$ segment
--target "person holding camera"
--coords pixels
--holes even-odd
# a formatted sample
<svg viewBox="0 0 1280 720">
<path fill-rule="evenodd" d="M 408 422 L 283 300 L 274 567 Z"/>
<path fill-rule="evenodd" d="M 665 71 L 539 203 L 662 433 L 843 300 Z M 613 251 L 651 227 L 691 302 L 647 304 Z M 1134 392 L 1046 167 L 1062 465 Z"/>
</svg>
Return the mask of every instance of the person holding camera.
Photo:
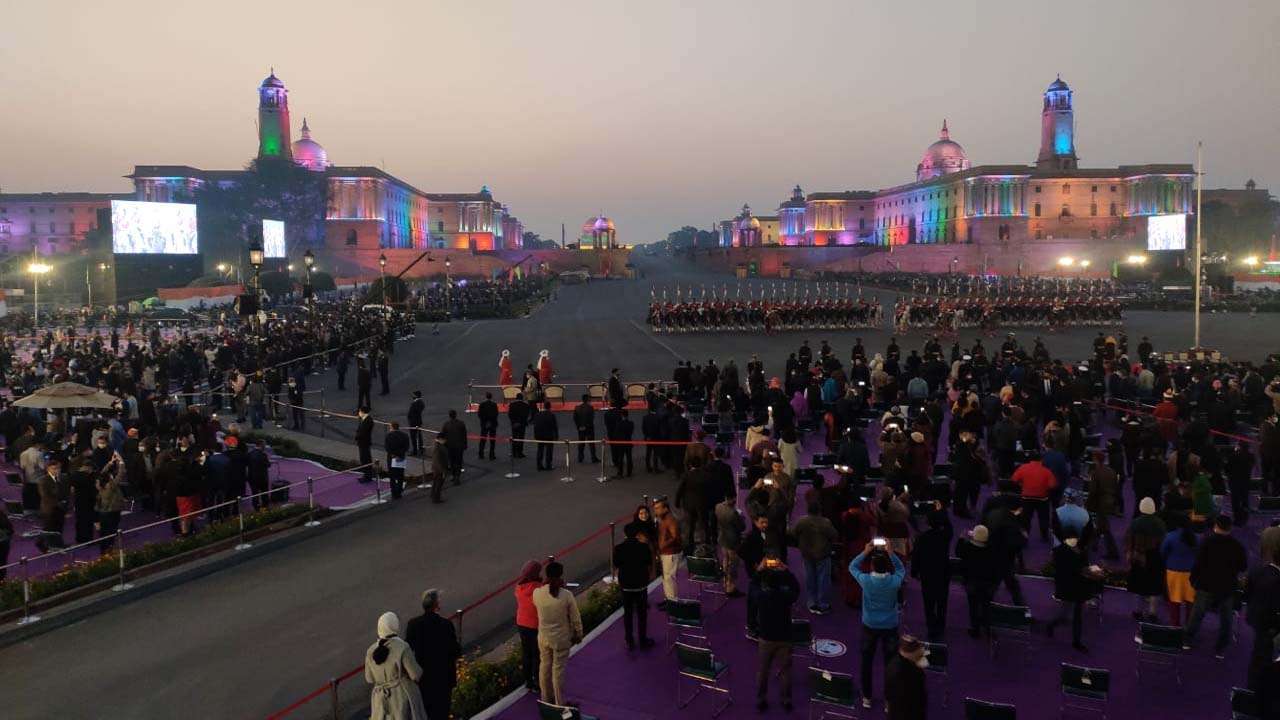
<svg viewBox="0 0 1280 720">
<path fill-rule="evenodd" d="M 769 677 L 775 662 L 779 666 L 781 706 L 788 712 L 792 709 L 791 694 L 791 628 L 792 624 L 791 607 L 799 595 L 799 583 L 779 556 L 770 554 L 760 563 L 752 590 L 754 600 L 758 636 L 757 709 L 763 711 L 768 708 L 767 695 Z"/>
<path fill-rule="evenodd" d="M 125 464 L 121 455 L 113 450 L 111 458 L 97 474 L 96 480 L 97 488 L 95 507 L 99 526 L 98 535 L 102 542 L 99 545 L 100 554 L 105 555 L 110 551 L 117 531 L 125 502 L 122 486 L 126 473 Z"/>
<path fill-rule="evenodd" d="M 887 540 L 877 537 L 872 540 L 871 550 L 863 552 L 853 559 L 849 566 L 849 573 L 862 589 L 862 611 L 861 674 L 862 706 L 870 710 L 872 703 L 873 664 L 877 646 L 881 647 L 884 663 L 888 663 L 897 652 L 900 620 L 899 591 L 905 578 L 905 567 L 896 554 L 889 551 Z M 869 557 L 871 562 L 871 572 L 862 570 L 862 562 Z"/>
</svg>

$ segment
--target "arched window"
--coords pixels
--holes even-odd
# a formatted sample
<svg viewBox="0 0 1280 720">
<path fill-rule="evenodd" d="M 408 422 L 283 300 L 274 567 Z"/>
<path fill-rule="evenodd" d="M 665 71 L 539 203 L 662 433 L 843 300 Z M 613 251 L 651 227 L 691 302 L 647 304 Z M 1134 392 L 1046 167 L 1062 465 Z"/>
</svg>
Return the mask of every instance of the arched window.
<svg viewBox="0 0 1280 720">
<path fill-rule="evenodd" d="M 354 228 L 348 230 L 346 236 L 346 245 L 350 246 L 354 246 L 358 244 L 358 236 L 357 232 Z"/>
</svg>

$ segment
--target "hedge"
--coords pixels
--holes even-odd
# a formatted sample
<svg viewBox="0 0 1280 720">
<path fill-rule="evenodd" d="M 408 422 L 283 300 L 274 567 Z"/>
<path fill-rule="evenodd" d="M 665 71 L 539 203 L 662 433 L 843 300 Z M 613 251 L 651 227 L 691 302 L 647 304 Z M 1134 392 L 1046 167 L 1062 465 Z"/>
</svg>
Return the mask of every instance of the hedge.
<svg viewBox="0 0 1280 720">
<path fill-rule="evenodd" d="M 496 661 L 485 661 L 475 657 L 459 662 L 458 681 L 453 691 L 452 714 L 458 718 L 469 718 L 483 711 L 523 685 L 520 663 L 520 649 L 516 644 L 505 657 Z M 616 584 L 593 587 L 578 603 L 585 633 L 589 633 L 605 621 L 621 604 L 621 596 Z"/>
<path fill-rule="evenodd" d="M 234 520 L 210 525 L 193 535 L 160 542 L 146 543 L 136 550 L 128 550 L 128 536 L 126 535 L 125 569 L 135 569 L 184 554 L 232 538 L 239 533 L 239 525 Z M 32 580 L 30 584 L 32 602 L 64 593 L 118 575 L 119 555 L 114 551 L 86 563 L 69 566 L 51 576 Z M 244 514 L 245 530 L 249 531 L 305 514 L 307 510 L 306 506 L 290 504 Z M 11 578 L 0 582 L 0 613 L 22 607 L 23 597 L 21 577 Z"/>
</svg>

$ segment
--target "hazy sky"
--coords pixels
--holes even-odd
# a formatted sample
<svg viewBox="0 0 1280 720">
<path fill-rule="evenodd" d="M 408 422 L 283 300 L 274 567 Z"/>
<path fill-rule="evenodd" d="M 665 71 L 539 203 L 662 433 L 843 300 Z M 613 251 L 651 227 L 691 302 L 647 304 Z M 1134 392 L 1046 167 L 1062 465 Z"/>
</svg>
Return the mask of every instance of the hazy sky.
<svg viewBox="0 0 1280 720">
<path fill-rule="evenodd" d="M 584 218 L 602 210 L 615 219 L 623 242 L 649 242 L 686 223 L 706 228 L 749 202 L 759 214 L 771 213 L 798 181 L 806 191 L 879 188 L 907 182 L 944 116 L 973 163 L 1032 163 L 1038 147 L 1041 93 L 1059 72 L 1075 91 L 1077 146 L 1082 166 L 1193 161 L 1196 139 L 1205 140 L 1206 186 L 1239 186 L 1250 177 L 1273 189 L 1280 185 L 1280 6 L 1278 0 L 860 1 L 811 2 L 475 0 L 141 1 L 0 0 L 0 186 L 6 191 L 80 190 L 125 191 L 133 164 L 188 164 L 204 168 L 240 168 L 256 151 L 256 87 L 272 65 L 289 88 L 295 140 L 304 115 L 334 164 L 377 165 L 427 191 L 472 191 L 487 183 L 534 231 L 557 238 L 563 221 L 571 237 Z"/>
</svg>

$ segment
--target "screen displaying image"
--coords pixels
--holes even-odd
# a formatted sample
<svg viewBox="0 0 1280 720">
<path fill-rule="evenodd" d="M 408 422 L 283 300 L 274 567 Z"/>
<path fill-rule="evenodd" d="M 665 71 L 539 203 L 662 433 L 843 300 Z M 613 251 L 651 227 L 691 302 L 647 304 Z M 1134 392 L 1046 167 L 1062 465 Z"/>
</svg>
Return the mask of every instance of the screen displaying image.
<svg viewBox="0 0 1280 720">
<path fill-rule="evenodd" d="M 263 219 L 262 224 L 262 230 L 264 258 L 286 258 L 285 225 L 283 221 Z"/>
<path fill-rule="evenodd" d="M 113 252 L 119 254 L 198 254 L 197 209 L 195 204 L 163 203 L 113 200 L 111 204 Z"/>
<path fill-rule="evenodd" d="M 1172 214 L 1152 216 L 1148 218 L 1148 251 L 1177 250 L 1186 250 L 1186 214 Z"/>
</svg>

